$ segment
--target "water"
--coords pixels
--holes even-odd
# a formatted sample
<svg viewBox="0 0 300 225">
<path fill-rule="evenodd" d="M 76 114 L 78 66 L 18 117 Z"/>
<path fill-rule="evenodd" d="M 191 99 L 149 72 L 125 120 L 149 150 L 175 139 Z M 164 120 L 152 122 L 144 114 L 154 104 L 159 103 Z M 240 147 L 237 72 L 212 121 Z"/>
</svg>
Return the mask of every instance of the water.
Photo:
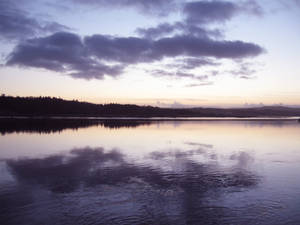
<svg viewBox="0 0 300 225">
<path fill-rule="evenodd" d="M 0 224 L 159 224 L 300 224 L 300 124 L 293 120 L 269 121 L 127 121 L 101 120 L 75 120 L 10 120 L 0 121 L 0 198 Z"/>
</svg>

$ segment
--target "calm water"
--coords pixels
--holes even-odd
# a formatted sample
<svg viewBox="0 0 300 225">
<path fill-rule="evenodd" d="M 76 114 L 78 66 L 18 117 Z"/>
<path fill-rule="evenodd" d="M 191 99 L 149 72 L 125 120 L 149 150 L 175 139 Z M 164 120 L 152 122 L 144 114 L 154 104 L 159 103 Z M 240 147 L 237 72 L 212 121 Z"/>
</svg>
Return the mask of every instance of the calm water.
<svg viewBox="0 0 300 225">
<path fill-rule="evenodd" d="M 29 122 L 20 120 L 0 124 L 0 224 L 157 224 L 266 224 L 300 224 L 300 124 L 295 121 L 149 121 L 140 122 L 136 121 L 126 122 L 115 121 L 89 122 Z"/>
</svg>

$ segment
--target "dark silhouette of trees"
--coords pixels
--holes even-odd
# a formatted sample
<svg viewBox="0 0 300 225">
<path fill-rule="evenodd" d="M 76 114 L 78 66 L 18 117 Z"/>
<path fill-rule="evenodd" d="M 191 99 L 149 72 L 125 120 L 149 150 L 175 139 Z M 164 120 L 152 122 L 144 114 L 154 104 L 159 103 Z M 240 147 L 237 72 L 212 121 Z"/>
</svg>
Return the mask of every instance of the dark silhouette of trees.
<svg viewBox="0 0 300 225">
<path fill-rule="evenodd" d="M 70 101 L 52 97 L 15 97 L 2 95 L 0 98 L 0 115 L 5 116 L 61 116 L 98 117 L 248 117 L 271 116 L 300 116 L 300 108 L 291 108 L 280 106 L 267 106 L 255 108 L 235 108 L 229 109 L 207 108 L 191 108 L 185 109 L 161 108 L 149 106 L 141 106 L 125 104 L 126 105 L 116 104 L 95 104 L 73 100 Z"/>
</svg>

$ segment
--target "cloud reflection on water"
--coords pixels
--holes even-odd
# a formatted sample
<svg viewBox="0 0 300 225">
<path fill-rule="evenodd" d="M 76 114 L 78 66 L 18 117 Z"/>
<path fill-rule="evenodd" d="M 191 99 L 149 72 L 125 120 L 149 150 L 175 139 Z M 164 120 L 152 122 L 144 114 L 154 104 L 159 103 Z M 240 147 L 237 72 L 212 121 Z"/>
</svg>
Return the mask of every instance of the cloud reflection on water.
<svg viewBox="0 0 300 225">
<path fill-rule="evenodd" d="M 206 153 L 205 149 L 200 149 L 184 151 L 154 152 L 150 153 L 150 158 L 160 161 L 168 157 L 181 158 L 179 163 L 184 167 L 184 171 L 164 171 L 149 164 L 132 163 L 127 161 L 125 156 L 116 150 L 106 151 L 102 148 L 88 148 L 74 149 L 65 155 L 53 155 L 42 158 L 8 160 L 7 164 L 11 172 L 15 177 L 19 183 L 28 183 L 41 185 L 46 188 L 54 192 L 62 193 L 75 191 L 82 183 L 85 186 L 108 184 L 109 185 L 116 185 L 131 182 L 131 178 L 137 178 L 142 180 L 151 186 L 162 188 L 167 188 L 173 186 L 177 186 L 184 189 L 185 185 L 195 185 L 195 189 L 204 190 L 221 187 L 226 187 L 237 186 L 244 187 L 255 185 L 258 181 L 256 176 L 245 171 L 222 171 L 217 164 L 209 164 L 201 163 L 187 157 Z M 244 152 L 232 155 L 229 159 L 237 161 L 237 165 L 245 165 L 249 160 L 250 156 Z"/>
<path fill-rule="evenodd" d="M 209 197 L 215 198 L 220 195 L 225 194 L 225 190 L 238 191 L 242 189 L 255 187 L 259 181 L 258 176 L 243 169 L 222 168 L 216 163 L 202 163 L 193 159 L 197 155 L 207 154 L 206 149 L 182 150 L 150 153 L 146 158 L 153 160 L 145 162 L 130 160 L 128 156 L 116 150 L 107 151 L 102 148 L 91 148 L 87 147 L 74 149 L 65 154 L 52 155 L 42 158 L 34 158 L 12 159 L 6 161 L 8 169 L 16 180 L 16 186 L 9 190 L 10 194 L 0 192 L 0 201 L 4 203 L 5 209 L 4 213 L 0 213 L 2 219 L 9 221 L 11 216 L 23 207 L 32 208 L 36 214 L 37 203 L 41 208 L 47 208 L 52 204 L 56 205 L 59 198 L 59 204 L 67 204 L 70 199 L 80 207 L 92 207 L 96 215 L 88 217 L 88 221 L 92 223 L 97 222 L 101 224 L 107 224 L 117 222 L 114 224 L 186 224 L 196 224 L 200 221 L 205 221 L 209 224 L 219 223 L 219 216 L 225 214 L 231 213 L 226 209 L 219 206 L 207 205 L 205 198 Z M 74 217 L 79 209 L 76 205 L 67 205 L 63 210 L 75 208 L 67 212 Z M 176 168 L 166 170 L 156 165 L 173 163 L 175 159 Z M 48 214 L 55 213 L 58 218 L 63 216 L 55 209 L 45 209 Z M 240 157 L 234 156 L 230 160 L 236 160 L 239 165 Z M 64 224 L 72 224 L 66 221 Z M 33 217 L 40 217 L 40 214 Z M 55 220 L 48 220 L 56 223 Z M 126 210 L 128 206 L 130 210 Z"/>
</svg>

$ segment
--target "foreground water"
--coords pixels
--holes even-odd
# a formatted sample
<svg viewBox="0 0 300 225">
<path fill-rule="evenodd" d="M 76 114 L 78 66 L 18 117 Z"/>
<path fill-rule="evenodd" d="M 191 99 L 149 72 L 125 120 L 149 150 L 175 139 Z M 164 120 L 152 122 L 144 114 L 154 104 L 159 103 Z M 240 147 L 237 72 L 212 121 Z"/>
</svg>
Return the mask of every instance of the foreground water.
<svg viewBox="0 0 300 225">
<path fill-rule="evenodd" d="M 37 122 L 19 120 L 7 123 L 0 128 L 0 204 L 0 224 L 209 224 L 300 224 L 300 124 L 294 121 L 133 121 L 76 122 L 72 123 L 63 121 Z"/>
</svg>

